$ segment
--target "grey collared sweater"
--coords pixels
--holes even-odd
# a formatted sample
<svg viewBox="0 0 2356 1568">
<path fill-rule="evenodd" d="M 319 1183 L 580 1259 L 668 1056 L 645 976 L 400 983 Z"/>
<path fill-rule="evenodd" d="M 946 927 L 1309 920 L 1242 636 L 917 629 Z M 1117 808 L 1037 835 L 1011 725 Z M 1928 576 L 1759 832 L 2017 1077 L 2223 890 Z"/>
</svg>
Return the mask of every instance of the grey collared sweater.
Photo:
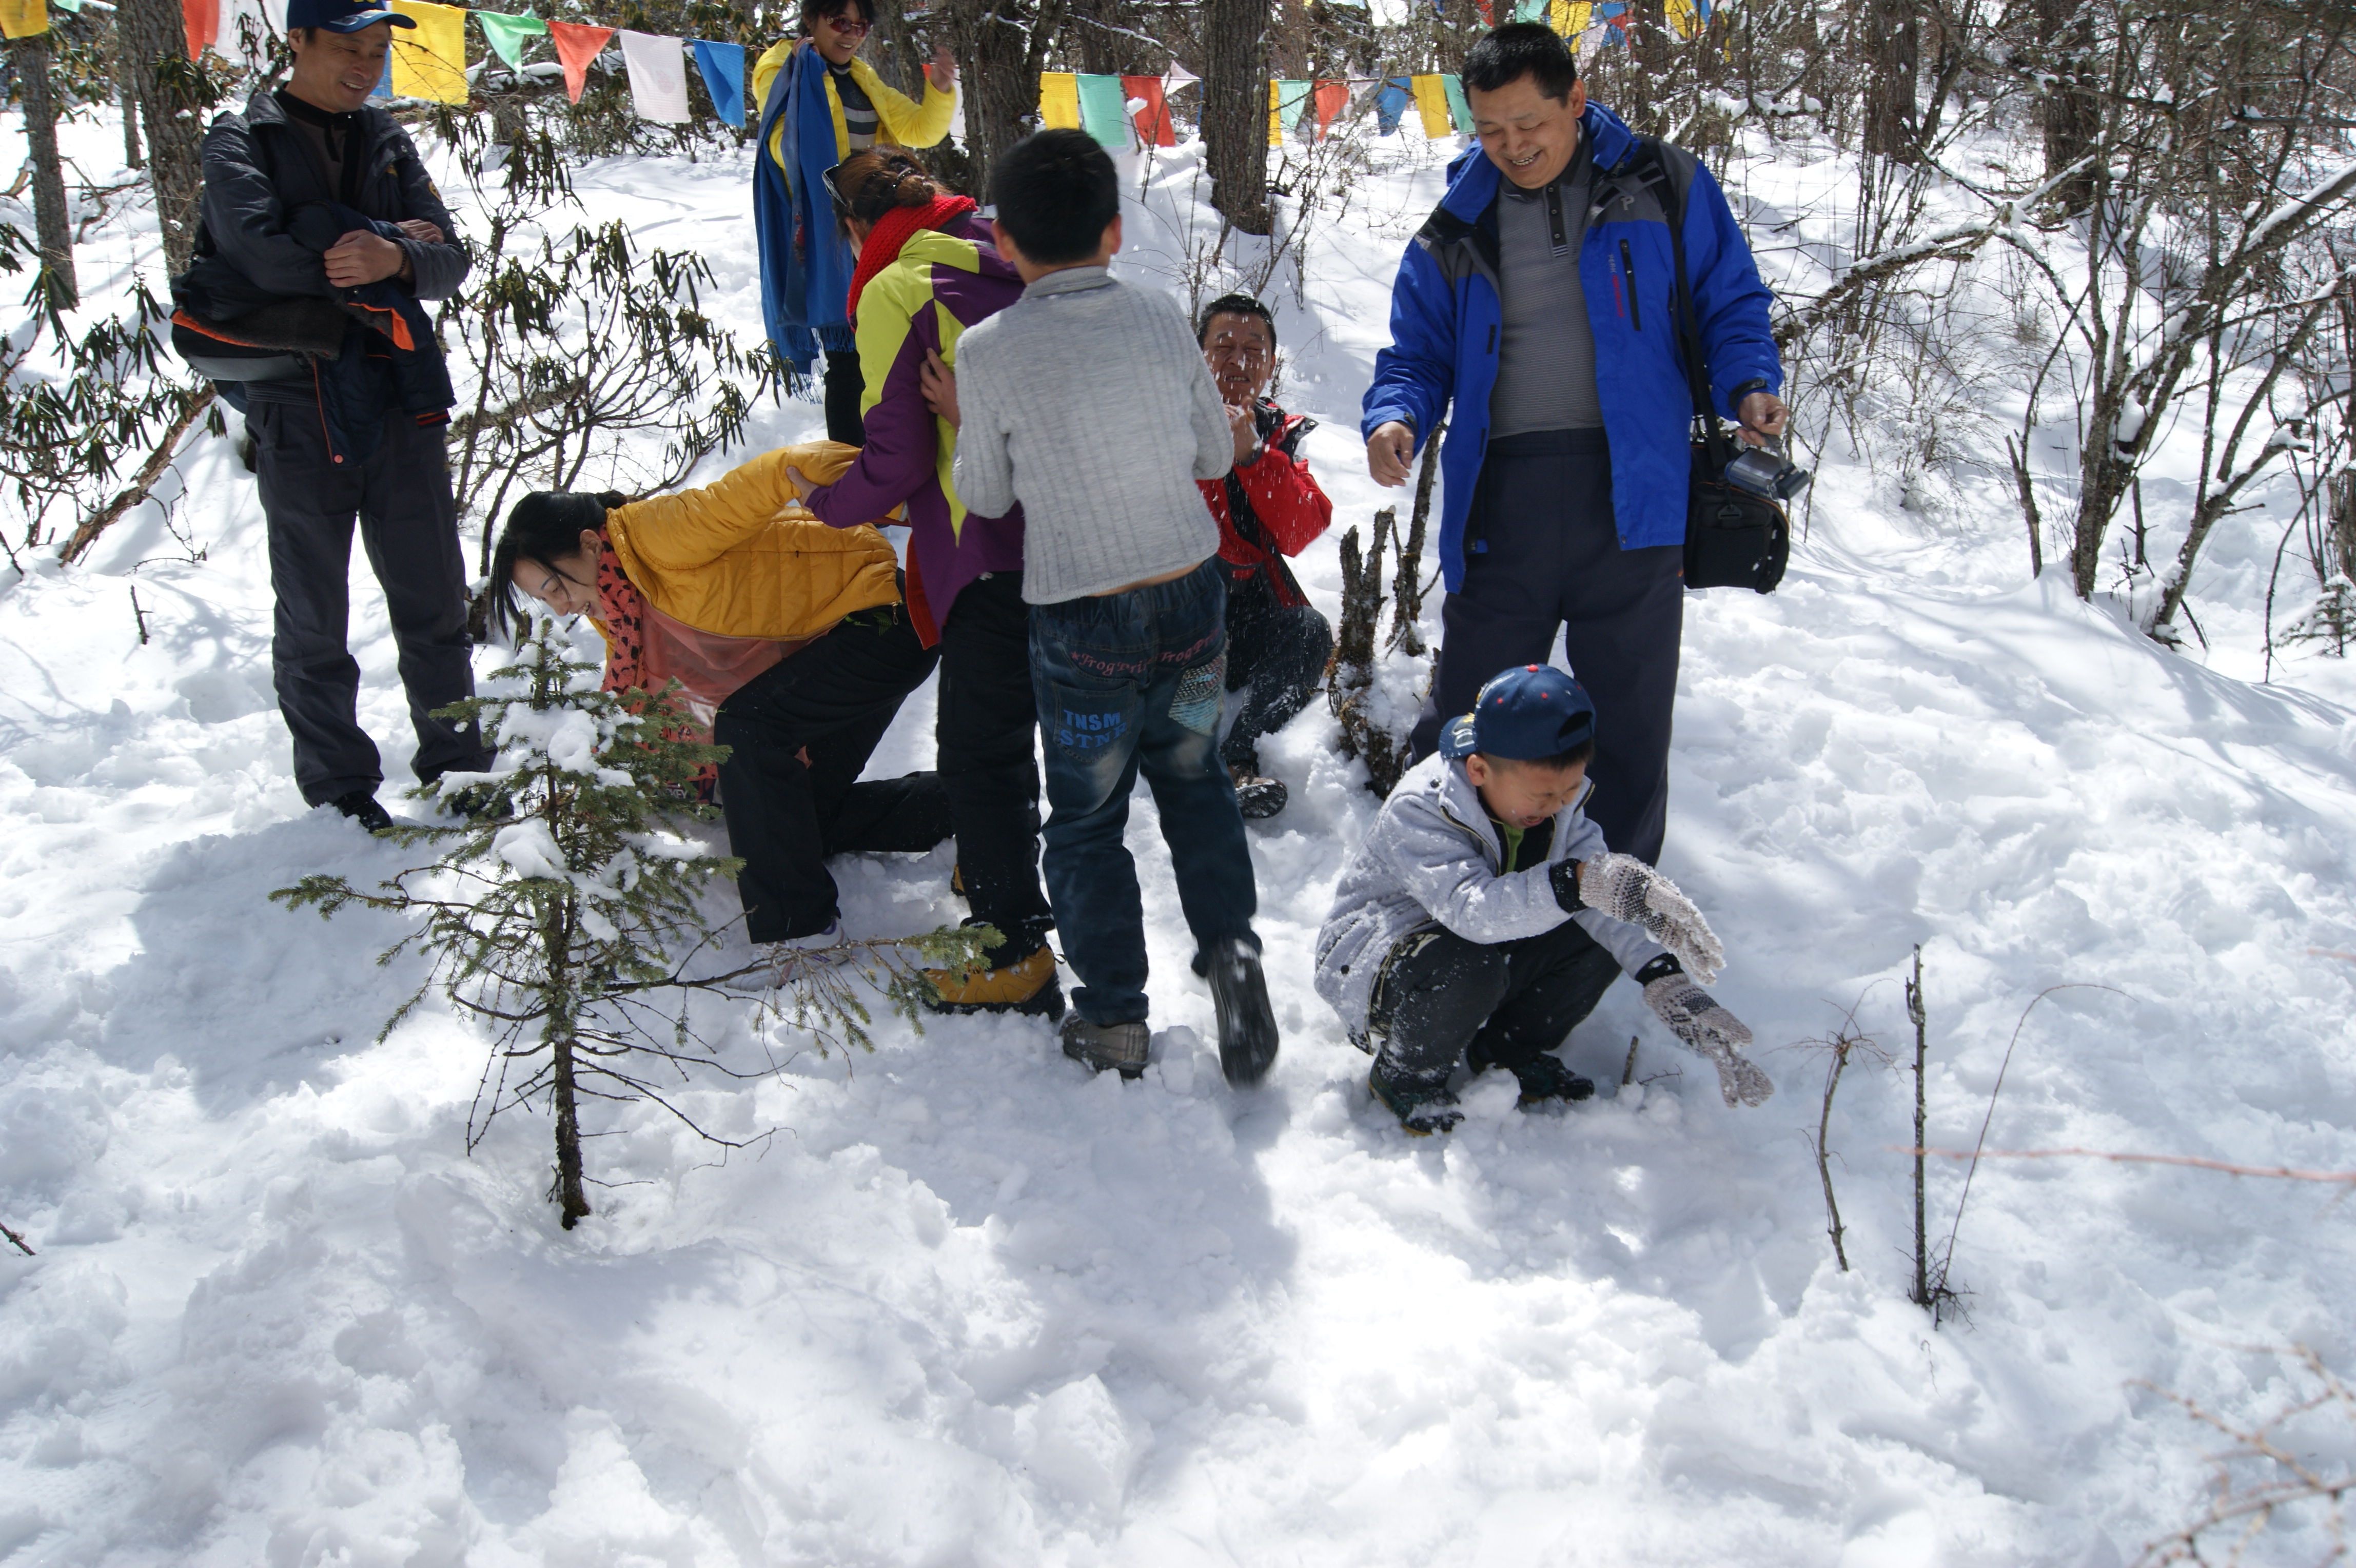
<svg viewBox="0 0 2356 1568">
<path fill-rule="evenodd" d="M 1233 439 L 1223 405 L 1183 314 L 1166 295 L 1122 285 L 1102 267 L 1052 272 L 1031 284 L 1015 304 L 967 329 L 956 347 L 960 425 L 952 473 L 957 501 L 970 514 L 1001 517 L 1020 500 L 1025 518 L 1023 596 L 1032 604 L 1052 604 L 1114 589 L 1195 564 L 1217 552 L 1218 528 L 1194 481 L 1222 478 L 1232 465 Z"/>
</svg>

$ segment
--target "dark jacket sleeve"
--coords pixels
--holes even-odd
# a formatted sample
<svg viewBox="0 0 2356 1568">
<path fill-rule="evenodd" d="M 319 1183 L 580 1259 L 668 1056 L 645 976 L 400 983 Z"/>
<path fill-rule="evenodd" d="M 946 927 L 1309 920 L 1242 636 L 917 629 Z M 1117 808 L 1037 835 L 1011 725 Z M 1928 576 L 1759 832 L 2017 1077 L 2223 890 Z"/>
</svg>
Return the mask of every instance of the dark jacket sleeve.
<svg viewBox="0 0 2356 1568">
<path fill-rule="evenodd" d="M 201 211 L 205 228 L 217 252 L 260 290 L 279 296 L 310 295 L 334 297 L 337 292 L 328 285 L 320 255 L 297 242 L 288 231 L 288 215 L 273 179 L 262 170 L 254 151 L 252 131 L 241 115 L 224 114 L 217 118 L 206 135 L 202 149 L 203 184 Z"/>
<path fill-rule="evenodd" d="M 403 206 L 402 217 L 431 221 L 446 238 L 443 244 L 430 244 L 405 238 L 397 241 L 409 258 L 412 275 L 412 291 L 419 300 L 443 299 L 455 293 L 470 268 L 471 257 L 454 222 L 405 132 L 396 129 L 392 136 Z"/>
</svg>

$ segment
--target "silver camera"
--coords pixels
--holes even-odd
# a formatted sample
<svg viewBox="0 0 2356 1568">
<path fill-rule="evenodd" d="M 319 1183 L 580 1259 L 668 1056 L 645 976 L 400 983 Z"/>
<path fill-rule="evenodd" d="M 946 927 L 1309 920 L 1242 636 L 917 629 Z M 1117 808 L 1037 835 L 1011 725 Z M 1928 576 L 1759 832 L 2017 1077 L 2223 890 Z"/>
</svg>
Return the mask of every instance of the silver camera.
<svg viewBox="0 0 2356 1568">
<path fill-rule="evenodd" d="M 1788 501 L 1809 485 L 1813 474 L 1792 464 L 1776 445 L 1745 449 L 1726 466 L 1722 476 L 1726 483 L 1760 497 L 1780 502 Z"/>
</svg>

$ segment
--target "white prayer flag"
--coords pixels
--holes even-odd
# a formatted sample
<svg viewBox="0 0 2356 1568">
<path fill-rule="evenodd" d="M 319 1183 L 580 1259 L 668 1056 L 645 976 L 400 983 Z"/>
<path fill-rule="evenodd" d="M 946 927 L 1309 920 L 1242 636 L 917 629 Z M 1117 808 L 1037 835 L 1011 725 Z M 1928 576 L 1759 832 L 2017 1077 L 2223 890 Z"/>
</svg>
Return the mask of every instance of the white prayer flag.
<svg viewBox="0 0 2356 1568">
<path fill-rule="evenodd" d="M 682 39 L 621 30 L 618 34 L 630 83 L 636 113 L 643 119 L 660 124 L 686 124 L 690 118 Z"/>
<path fill-rule="evenodd" d="M 1173 59 L 1163 78 L 1165 96 L 1190 83 L 1198 82 L 1201 79 Z"/>
</svg>

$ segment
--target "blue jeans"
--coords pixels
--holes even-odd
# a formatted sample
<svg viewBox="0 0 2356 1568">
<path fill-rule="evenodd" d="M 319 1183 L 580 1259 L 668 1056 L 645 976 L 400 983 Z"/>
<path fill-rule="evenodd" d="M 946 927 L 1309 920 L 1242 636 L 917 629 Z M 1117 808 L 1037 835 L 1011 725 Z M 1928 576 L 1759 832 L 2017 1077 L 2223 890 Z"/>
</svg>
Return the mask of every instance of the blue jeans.
<svg viewBox="0 0 2356 1568">
<path fill-rule="evenodd" d="M 1089 1023 L 1109 1025 L 1148 1020 L 1148 962 L 1136 866 L 1123 841 L 1130 798 L 1141 767 L 1152 791 L 1172 856 L 1183 909 L 1200 951 L 1230 938 L 1258 947 L 1249 925 L 1257 906 L 1254 875 L 1232 782 L 1215 744 L 1225 680 L 1225 595 L 1222 571 L 1215 557 L 1181 579 L 1121 594 L 1033 606 L 1030 623 L 1032 677 L 1044 745 L 1044 789 L 1052 811 L 1044 830 L 1043 870 L 1065 956 L 1081 982 L 1073 1004 Z"/>
</svg>

